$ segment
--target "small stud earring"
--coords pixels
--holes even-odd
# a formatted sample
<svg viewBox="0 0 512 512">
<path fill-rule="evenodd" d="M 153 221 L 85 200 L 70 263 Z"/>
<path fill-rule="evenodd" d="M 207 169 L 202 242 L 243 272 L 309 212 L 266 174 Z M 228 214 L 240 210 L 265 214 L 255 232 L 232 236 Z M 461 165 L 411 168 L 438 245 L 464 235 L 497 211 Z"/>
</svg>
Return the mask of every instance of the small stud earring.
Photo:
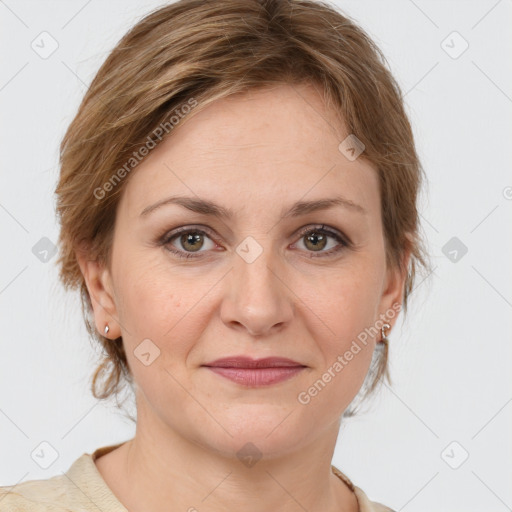
<svg viewBox="0 0 512 512">
<path fill-rule="evenodd" d="M 381 342 L 385 344 L 389 343 L 388 342 L 388 338 L 387 340 L 385 329 L 386 331 L 391 328 L 390 324 L 386 323 L 382 325 L 381 330 L 381 334 L 382 338 Z"/>
<path fill-rule="evenodd" d="M 110 329 L 109 328 L 108 323 L 105 327 L 104 332 L 105 336 L 107 335 Z"/>
</svg>

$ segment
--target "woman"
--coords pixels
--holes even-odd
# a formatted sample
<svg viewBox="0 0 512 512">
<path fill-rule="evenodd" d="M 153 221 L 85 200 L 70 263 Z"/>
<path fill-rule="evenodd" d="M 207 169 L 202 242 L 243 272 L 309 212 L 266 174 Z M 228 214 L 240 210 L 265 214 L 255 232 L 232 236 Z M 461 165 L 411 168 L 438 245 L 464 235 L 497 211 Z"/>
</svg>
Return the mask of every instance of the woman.
<svg viewBox="0 0 512 512">
<path fill-rule="evenodd" d="M 358 26 L 325 4 L 313 1 L 181 0 L 147 15 L 118 44 L 96 75 L 61 145 L 61 175 L 56 191 L 60 223 L 60 274 L 65 287 L 81 289 L 86 325 L 107 352 L 92 381 L 93 395 L 101 400 L 117 394 L 125 383 L 132 387 L 137 402 L 136 437 L 118 445 L 102 447 L 77 459 L 65 475 L 2 488 L 2 510 L 206 511 L 233 510 L 383 511 L 392 509 L 372 500 L 331 462 L 342 418 L 355 413 L 354 404 L 373 393 L 387 373 L 388 336 L 409 296 L 418 266 L 426 266 L 415 206 L 423 175 L 399 89 L 378 49 Z"/>
</svg>

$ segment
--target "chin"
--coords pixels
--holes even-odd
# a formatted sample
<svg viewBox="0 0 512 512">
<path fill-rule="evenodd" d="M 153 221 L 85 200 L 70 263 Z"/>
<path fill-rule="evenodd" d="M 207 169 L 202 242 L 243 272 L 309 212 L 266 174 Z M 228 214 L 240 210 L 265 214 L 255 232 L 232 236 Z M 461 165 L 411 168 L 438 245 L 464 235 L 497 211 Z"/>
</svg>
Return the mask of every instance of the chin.
<svg viewBox="0 0 512 512">
<path fill-rule="evenodd" d="M 268 404 L 249 404 L 231 408 L 225 411 L 222 417 L 214 416 L 230 434 L 218 426 L 214 430 L 205 428 L 198 433 L 201 439 L 201 444 L 227 458 L 250 456 L 262 456 L 266 458 L 276 458 L 298 449 L 306 443 L 308 438 L 312 436 L 317 429 L 311 424 L 309 433 L 307 420 L 301 421 L 297 410 L 295 413 L 292 406 L 286 408 L 285 407 Z M 214 435 L 205 437 L 206 432 Z"/>
</svg>

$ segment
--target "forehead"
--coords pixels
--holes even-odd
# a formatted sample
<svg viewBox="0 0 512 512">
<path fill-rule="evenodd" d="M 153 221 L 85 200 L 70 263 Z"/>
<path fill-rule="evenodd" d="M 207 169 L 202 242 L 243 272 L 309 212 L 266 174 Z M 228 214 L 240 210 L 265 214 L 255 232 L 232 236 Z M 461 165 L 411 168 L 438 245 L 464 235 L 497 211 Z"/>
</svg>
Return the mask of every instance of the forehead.
<svg viewBox="0 0 512 512">
<path fill-rule="evenodd" d="M 137 216 L 148 205 L 171 195 L 181 194 L 206 198 L 241 213 L 250 213 L 250 205 L 257 205 L 261 208 L 277 207 L 299 200 L 311 200 L 340 194 L 365 207 L 372 214 L 379 214 L 378 179 L 374 167 L 362 158 L 350 161 L 337 147 L 348 134 L 337 116 L 326 108 L 319 92 L 311 85 L 279 85 L 235 95 L 215 101 L 194 115 L 181 126 L 175 127 L 171 135 L 148 155 L 134 170 L 124 191 L 120 207 L 131 217 Z"/>
</svg>

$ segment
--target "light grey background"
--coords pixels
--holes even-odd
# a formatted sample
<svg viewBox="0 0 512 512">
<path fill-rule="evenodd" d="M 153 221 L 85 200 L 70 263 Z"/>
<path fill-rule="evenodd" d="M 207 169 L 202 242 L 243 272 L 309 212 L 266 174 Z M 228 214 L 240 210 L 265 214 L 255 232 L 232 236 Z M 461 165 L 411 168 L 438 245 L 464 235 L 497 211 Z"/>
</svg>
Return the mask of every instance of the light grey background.
<svg viewBox="0 0 512 512">
<path fill-rule="evenodd" d="M 369 413 L 349 421 L 341 430 L 333 462 L 373 499 L 403 511 L 449 511 L 512 510 L 512 337 L 512 174 L 511 170 L 512 136 L 512 1 L 340 0 L 335 4 L 359 23 L 382 48 L 403 90 L 429 183 L 421 205 L 423 228 L 430 244 L 434 273 L 413 292 L 408 320 L 390 335 L 393 388 L 384 388 Z M 133 437 L 135 427 L 110 405 L 96 402 L 89 391 L 89 381 L 98 351 L 90 343 L 82 323 L 77 295 L 65 295 L 59 286 L 53 258 L 43 263 L 31 250 L 42 237 L 57 241 L 53 191 L 58 173 L 58 145 L 91 79 L 119 38 L 147 12 L 163 3 L 155 1 L 29 1 L 0 0 L 2 63 L 0 69 L 1 151 L 0 226 L 1 230 L 0 303 L 1 318 L 0 397 L 0 486 L 64 472 L 80 454 Z M 59 457 L 45 470 L 30 455 L 43 441 L 53 446 Z M 469 249 L 454 263 L 453 246 L 444 247 L 454 236 Z M 54 54 L 42 59 L 30 44 L 48 52 L 52 44 L 45 31 L 59 44 Z M 466 40 L 470 47 L 457 57 Z"/>
</svg>

